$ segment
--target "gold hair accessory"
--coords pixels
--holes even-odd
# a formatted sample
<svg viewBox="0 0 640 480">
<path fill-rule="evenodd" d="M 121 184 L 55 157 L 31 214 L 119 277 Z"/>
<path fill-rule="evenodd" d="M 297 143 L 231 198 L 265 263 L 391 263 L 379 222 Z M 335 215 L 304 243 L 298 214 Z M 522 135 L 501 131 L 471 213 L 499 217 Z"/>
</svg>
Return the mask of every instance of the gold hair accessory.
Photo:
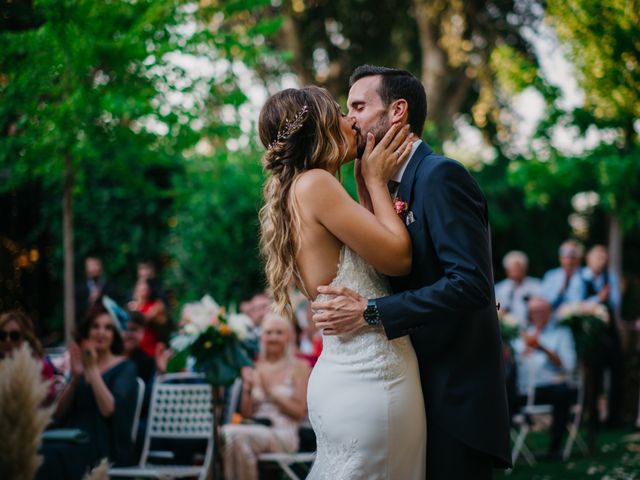
<svg viewBox="0 0 640 480">
<path fill-rule="evenodd" d="M 306 103 L 294 117 L 291 121 L 286 119 L 284 128 L 277 132 L 276 138 L 273 142 L 268 145 L 267 149 L 271 150 L 279 143 L 287 139 L 296 132 L 302 127 L 305 119 L 305 115 L 308 111 L 308 107 Z"/>
</svg>

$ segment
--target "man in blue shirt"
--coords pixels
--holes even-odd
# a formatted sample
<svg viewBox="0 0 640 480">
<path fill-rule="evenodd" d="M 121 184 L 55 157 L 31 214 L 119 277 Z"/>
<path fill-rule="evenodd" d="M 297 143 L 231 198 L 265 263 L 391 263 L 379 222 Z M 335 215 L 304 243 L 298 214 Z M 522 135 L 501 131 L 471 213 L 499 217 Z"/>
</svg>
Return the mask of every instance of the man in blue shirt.
<svg viewBox="0 0 640 480">
<path fill-rule="evenodd" d="M 583 300 L 583 284 L 580 269 L 580 265 L 583 254 L 583 247 L 577 242 L 573 240 L 567 240 L 560 246 L 559 253 L 559 257 L 560 267 L 550 270 L 544 275 L 542 283 L 542 294 L 552 306 L 554 310 L 565 303 L 577 302 Z"/>
<path fill-rule="evenodd" d="M 576 397 L 576 391 L 568 385 L 576 367 L 576 354 L 573 336 L 568 328 L 558 325 L 552 316 L 553 309 L 550 303 L 542 297 L 533 297 L 528 301 L 529 313 L 529 325 L 512 344 L 517 366 L 517 376 L 518 394 L 517 403 L 521 406 L 526 404 L 529 391 L 534 388 L 534 404 L 549 404 L 553 405 L 552 436 L 549 451 L 549 458 L 556 459 L 561 458 L 561 443 L 569 416 L 569 410 Z"/>
</svg>

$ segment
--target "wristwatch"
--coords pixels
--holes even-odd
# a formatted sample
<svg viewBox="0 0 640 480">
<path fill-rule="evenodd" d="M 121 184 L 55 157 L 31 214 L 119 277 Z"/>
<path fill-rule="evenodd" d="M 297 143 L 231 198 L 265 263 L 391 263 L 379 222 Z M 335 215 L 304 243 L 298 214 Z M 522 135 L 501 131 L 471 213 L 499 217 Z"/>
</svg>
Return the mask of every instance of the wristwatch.
<svg viewBox="0 0 640 480">
<path fill-rule="evenodd" d="M 376 303 L 375 299 L 369 299 L 367 306 L 363 312 L 363 316 L 368 325 L 375 326 L 381 323 L 378 309 Z"/>
</svg>

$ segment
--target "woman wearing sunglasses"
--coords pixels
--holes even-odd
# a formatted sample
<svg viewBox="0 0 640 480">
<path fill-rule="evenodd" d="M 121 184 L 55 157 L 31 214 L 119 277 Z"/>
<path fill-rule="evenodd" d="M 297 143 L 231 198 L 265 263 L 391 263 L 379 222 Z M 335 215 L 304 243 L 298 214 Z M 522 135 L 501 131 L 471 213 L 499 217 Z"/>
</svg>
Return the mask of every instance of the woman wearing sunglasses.
<svg viewBox="0 0 640 480">
<path fill-rule="evenodd" d="M 42 376 L 43 380 L 51 380 L 48 394 L 45 404 L 49 405 L 55 400 L 57 388 L 54 381 L 56 372 L 52 364 L 45 356 L 41 345 L 34 333 L 33 323 L 27 315 L 18 310 L 11 310 L 0 315 L 0 360 L 11 356 L 12 352 L 22 347 L 26 340 L 33 354 L 37 358 L 42 359 Z"/>
</svg>

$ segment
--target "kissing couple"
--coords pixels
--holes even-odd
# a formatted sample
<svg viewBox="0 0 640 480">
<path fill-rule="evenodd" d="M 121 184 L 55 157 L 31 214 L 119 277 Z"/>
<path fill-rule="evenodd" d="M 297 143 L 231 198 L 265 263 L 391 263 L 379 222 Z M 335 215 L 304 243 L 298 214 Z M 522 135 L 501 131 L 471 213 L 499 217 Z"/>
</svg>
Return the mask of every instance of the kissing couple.
<svg viewBox="0 0 640 480">
<path fill-rule="evenodd" d="M 404 70 L 364 65 L 356 69 L 351 76 L 346 115 L 324 88 L 285 89 L 267 100 L 259 117 L 259 136 L 266 149 L 263 162 L 268 175 L 264 187 L 264 205 L 260 212 L 262 254 L 276 309 L 292 317 L 288 288 L 293 281 L 312 302 L 313 320 L 323 335 L 323 351 L 308 381 L 308 413 L 317 438 L 317 457 L 308 479 L 464 480 L 492 478 L 493 469 L 510 467 L 509 426 L 500 336 L 494 294 L 487 202 L 474 179 L 460 163 L 436 154 L 421 138 L 427 111 L 426 90 L 416 77 Z M 339 167 L 353 160 L 359 200 L 354 202 L 339 181 Z"/>
</svg>

